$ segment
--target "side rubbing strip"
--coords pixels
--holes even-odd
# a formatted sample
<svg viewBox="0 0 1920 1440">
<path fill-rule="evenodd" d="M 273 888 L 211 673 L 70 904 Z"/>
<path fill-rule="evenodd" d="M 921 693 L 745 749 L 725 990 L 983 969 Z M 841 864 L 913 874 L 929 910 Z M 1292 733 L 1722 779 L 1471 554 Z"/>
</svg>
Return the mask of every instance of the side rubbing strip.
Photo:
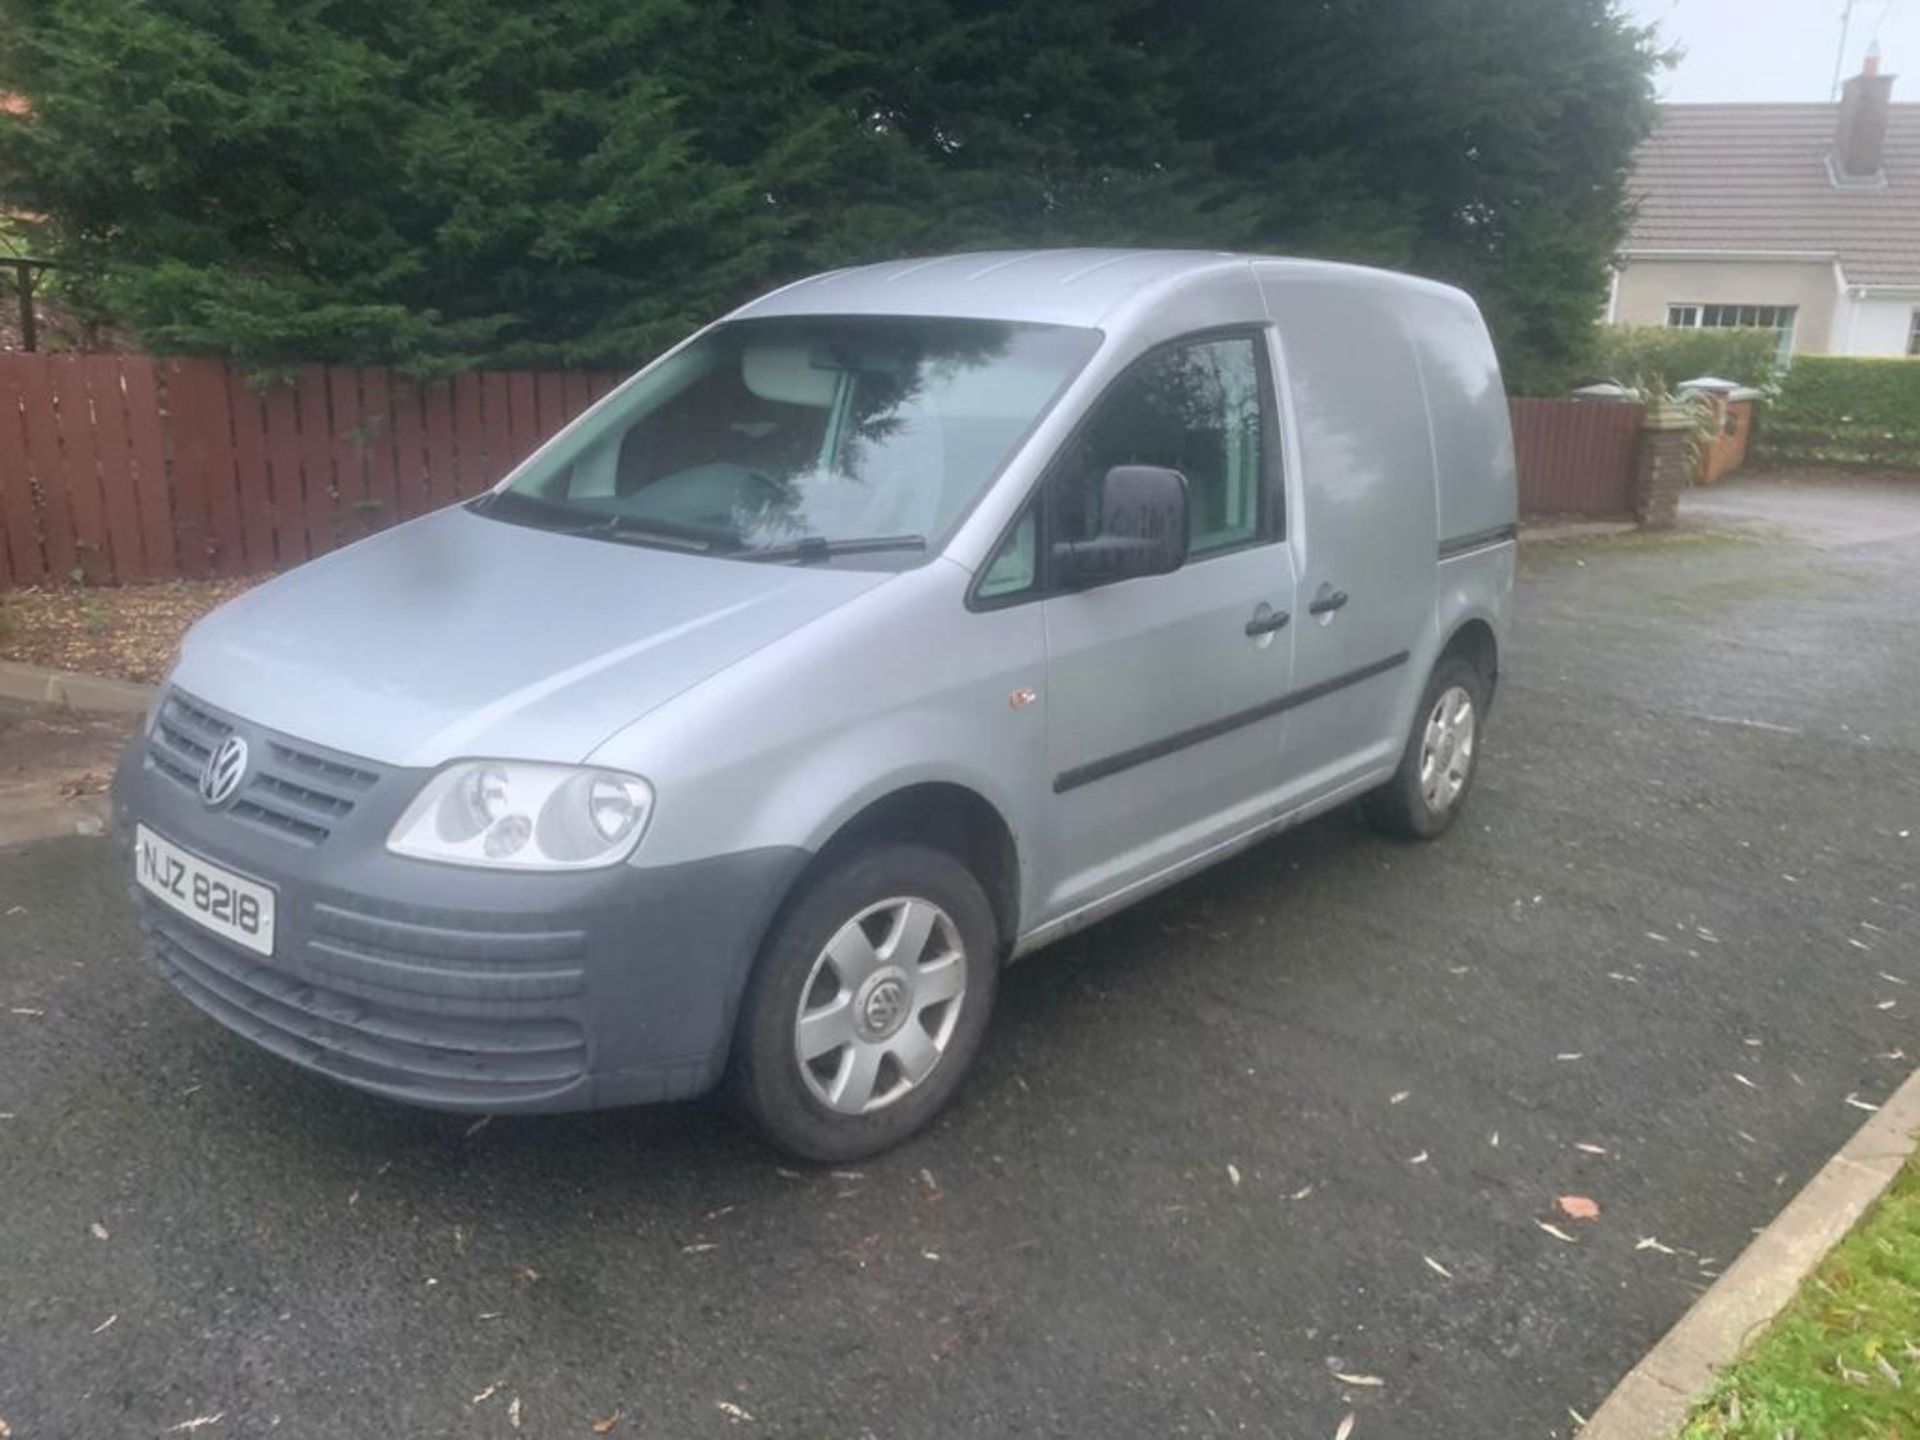
<svg viewBox="0 0 1920 1440">
<path fill-rule="evenodd" d="M 1408 660 L 1410 652 L 1402 651 L 1355 670 L 1338 675 L 1256 706 L 1059 773 L 1053 780 L 1054 793 L 1065 792 L 1224 735 L 1397 668 Z"/>
<path fill-rule="evenodd" d="M 1445 560 L 1471 551 L 1514 540 L 1517 535 L 1517 523 L 1504 525 L 1440 541 L 1438 549 L 1439 558 Z"/>
</svg>

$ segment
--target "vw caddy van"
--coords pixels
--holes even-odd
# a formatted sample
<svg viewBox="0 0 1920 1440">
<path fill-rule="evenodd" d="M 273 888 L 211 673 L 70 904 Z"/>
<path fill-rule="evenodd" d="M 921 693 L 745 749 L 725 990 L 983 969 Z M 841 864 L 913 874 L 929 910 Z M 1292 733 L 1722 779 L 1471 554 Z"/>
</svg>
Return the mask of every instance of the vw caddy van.
<svg viewBox="0 0 1920 1440">
<path fill-rule="evenodd" d="M 688 1097 L 723 1083 L 777 1145 L 816 1160 L 856 1157 L 900 1141 L 948 1102 L 983 1041 L 1001 966 L 1288 826 L 1354 799 L 1387 831 L 1431 838 L 1460 814 L 1479 758 L 1513 577 L 1516 493 L 1507 404 L 1483 320 L 1464 293 L 1410 277 L 1330 264 L 1192 252 L 1048 251 L 929 258 L 821 274 L 749 303 L 641 370 L 479 498 L 393 528 L 260 585 L 196 625 L 115 780 L 116 806 L 149 955 L 187 1000 L 269 1051 L 359 1089 L 423 1105 L 483 1112 L 551 1111 Z"/>
</svg>

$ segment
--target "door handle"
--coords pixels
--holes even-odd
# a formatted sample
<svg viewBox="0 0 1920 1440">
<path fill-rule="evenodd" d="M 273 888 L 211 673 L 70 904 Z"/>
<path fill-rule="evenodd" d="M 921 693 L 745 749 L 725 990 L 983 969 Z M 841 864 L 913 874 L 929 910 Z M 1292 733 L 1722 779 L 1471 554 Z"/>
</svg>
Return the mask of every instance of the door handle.
<svg viewBox="0 0 1920 1440">
<path fill-rule="evenodd" d="M 1245 634 L 1250 637 L 1258 637 L 1274 633 L 1286 627 L 1290 620 L 1290 613 L 1283 610 L 1271 610 L 1263 603 L 1252 618 L 1245 623 Z"/>
<path fill-rule="evenodd" d="M 1316 616 L 1333 612 L 1343 608 L 1348 602 L 1349 597 L 1346 592 L 1338 590 L 1330 590 L 1323 585 L 1321 592 L 1310 602 L 1309 613 Z"/>
</svg>

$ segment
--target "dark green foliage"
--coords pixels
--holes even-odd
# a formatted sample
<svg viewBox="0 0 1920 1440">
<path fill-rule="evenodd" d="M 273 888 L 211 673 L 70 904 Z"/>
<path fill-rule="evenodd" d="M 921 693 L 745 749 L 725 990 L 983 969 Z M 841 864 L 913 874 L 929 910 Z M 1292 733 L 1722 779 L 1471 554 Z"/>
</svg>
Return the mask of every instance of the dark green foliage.
<svg viewBox="0 0 1920 1440">
<path fill-rule="evenodd" d="M 1596 336 L 1590 360 L 1583 366 L 1586 380 L 1609 381 L 1645 389 L 1672 391 L 1685 381 L 1710 376 L 1757 388 L 1774 385 L 1779 335 L 1772 330 L 1729 328 L 1682 329 L 1653 326 L 1602 327 Z"/>
<path fill-rule="evenodd" d="M 1769 465 L 1835 464 L 1877 467 L 1920 468 L 1920 358 L 1876 358 L 1829 356 L 1797 357 L 1782 381 L 1779 394 L 1763 416 L 1757 432 L 1757 459 Z"/>
<path fill-rule="evenodd" d="M 0 83 L 29 95 L 33 117 L 0 120 L 0 186 L 8 203 L 50 217 L 35 245 L 73 263 L 73 296 L 158 348 L 226 353 L 250 363 L 380 359 L 435 369 L 482 360 L 533 363 L 633 362 L 758 289 L 820 268 L 904 253 L 1025 244 L 1173 244 L 1332 256 L 1409 268 L 1465 284 L 1486 307 L 1516 386 L 1551 389 L 1579 362 L 1623 223 L 1622 171 L 1649 118 L 1649 42 L 1601 0 L 792 0 L 551 0 L 534 7 L 451 0 L 0 0 Z"/>
</svg>

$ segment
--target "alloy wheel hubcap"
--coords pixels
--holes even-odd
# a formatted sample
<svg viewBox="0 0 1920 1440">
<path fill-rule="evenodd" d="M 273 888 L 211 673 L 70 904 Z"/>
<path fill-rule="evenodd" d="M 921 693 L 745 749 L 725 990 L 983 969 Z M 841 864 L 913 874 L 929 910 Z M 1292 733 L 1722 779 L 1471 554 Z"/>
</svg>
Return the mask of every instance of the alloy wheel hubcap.
<svg viewBox="0 0 1920 1440">
<path fill-rule="evenodd" d="M 924 898 L 896 897 L 866 908 L 839 927 L 817 958 L 802 991 L 795 1023 L 795 1051 L 802 1078 L 812 1096 L 837 1113 L 862 1115 L 894 1104 L 928 1079 L 951 1042 L 965 997 L 968 961 L 956 926 L 944 910 Z"/>
<path fill-rule="evenodd" d="M 1422 795 L 1429 808 L 1437 813 L 1446 811 L 1457 801 L 1469 778 L 1476 740 L 1476 717 L 1472 697 L 1463 687 L 1453 686 L 1439 696 L 1425 723 L 1420 754 L 1419 782 Z"/>
</svg>

